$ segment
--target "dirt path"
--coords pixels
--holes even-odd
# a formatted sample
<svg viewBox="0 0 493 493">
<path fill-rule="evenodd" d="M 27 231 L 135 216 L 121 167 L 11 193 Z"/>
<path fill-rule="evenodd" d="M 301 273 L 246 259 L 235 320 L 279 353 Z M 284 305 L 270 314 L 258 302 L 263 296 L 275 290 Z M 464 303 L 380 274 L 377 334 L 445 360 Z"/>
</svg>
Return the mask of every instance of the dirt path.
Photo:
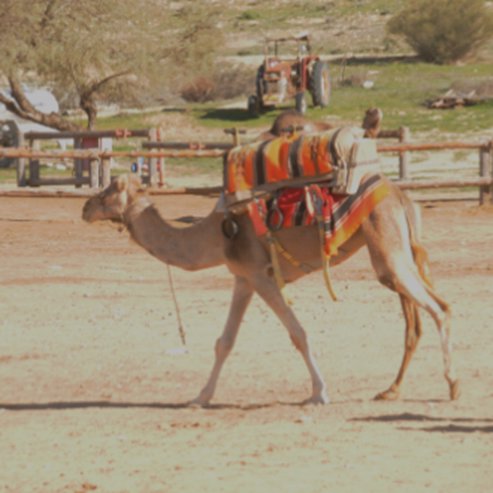
<svg viewBox="0 0 493 493">
<path fill-rule="evenodd" d="M 333 402 L 326 407 L 303 407 L 298 404 L 310 393 L 307 371 L 280 324 L 257 298 L 249 309 L 234 352 L 224 370 L 212 408 L 191 410 L 184 405 L 203 385 L 212 362 L 214 341 L 221 331 L 230 297 L 231 279 L 224 267 L 196 273 L 173 271 L 188 339 L 187 352 L 182 351 L 165 268 L 108 224 L 88 225 L 79 220 L 83 199 L 1 199 L 0 332 L 0 491 L 20 493 L 49 492 L 239 492 L 387 492 L 481 492 L 491 490 L 493 475 L 493 379 L 491 313 L 493 294 L 493 211 L 465 203 L 447 203 L 424 209 L 424 240 L 430 251 L 438 290 L 452 305 L 456 365 L 462 380 L 462 399 L 449 402 L 437 335 L 430 318 L 424 314 L 424 336 L 404 386 L 402 400 L 395 402 L 374 402 L 372 397 L 391 383 L 402 357 L 403 323 L 398 299 L 375 282 L 365 251 L 333 272 L 335 288 L 344 301 L 335 304 L 329 301 L 318 273 L 288 288 L 297 314 L 308 330 Z M 210 199 L 186 197 L 160 197 L 155 200 L 167 218 L 188 214 L 204 215 L 213 205 Z"/>
</svg>

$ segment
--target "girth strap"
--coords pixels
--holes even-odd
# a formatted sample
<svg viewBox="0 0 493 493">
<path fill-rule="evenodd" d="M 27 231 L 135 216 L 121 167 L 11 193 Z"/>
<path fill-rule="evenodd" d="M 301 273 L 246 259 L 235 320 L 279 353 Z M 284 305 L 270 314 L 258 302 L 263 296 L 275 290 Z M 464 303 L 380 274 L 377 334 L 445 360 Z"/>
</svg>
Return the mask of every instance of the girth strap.
<svg viewBox="0 0 493 493">
<path fill-rule="evenodd" d="M 282 255 L 282 257 L 295 267 L 300 269 L 307 274 L 312 273 L 315 269 L 308 264 L 300 261 L 287 251 L 276 237 L 271 234 L 270 242 L 275 246 L 277 252 Z"/>
</svg>

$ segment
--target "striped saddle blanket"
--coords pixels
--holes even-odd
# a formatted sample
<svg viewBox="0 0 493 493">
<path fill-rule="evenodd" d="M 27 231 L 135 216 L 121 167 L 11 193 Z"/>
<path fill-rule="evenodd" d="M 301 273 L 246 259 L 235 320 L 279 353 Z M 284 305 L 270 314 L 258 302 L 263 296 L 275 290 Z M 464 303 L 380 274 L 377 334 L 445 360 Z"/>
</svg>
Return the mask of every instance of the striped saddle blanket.
<svg viewBox="0 0 493 493">
<path fill-rule="evenodd" d="M 390 190 L 388 181 L 378 174 L 366 175 L 353 195 L 334 195 L 328 187 L 313 185 L 302 188 L 287 188 L 283 190 L 275 197 L 268 200 L 256 200 L 248 203 L 248 210 L 256 231 L 259 236 L 282 229 L 315 224 L 317 222 L 316 213 L 309 203 L 318 200 L 320 209 L 319 213 L 323 221 L 325 255 L 330 256 L 337 254 L 338 248 L 352 236 L 371 212 L 375 206 L 387 196 Z"/>
<path fill-rule="evenodd" d="M 350 194 L 357 191 L 362 176 L 375 169 L 378 159 L 375 141 L 363 138 L 361 128 L 342 127 L 325 132 L 305 135 L 284 136 L 267 141 L 239 146 L 232 149 L 226 154 L 224 162 L 224 188 L 231 200 L 228 202 L 246 200 L 254 196 L 256 192 L 270 192 L 286 187 L 295 187 L 317 182 L 326 182 L 336 194 Z"/>
</svg>

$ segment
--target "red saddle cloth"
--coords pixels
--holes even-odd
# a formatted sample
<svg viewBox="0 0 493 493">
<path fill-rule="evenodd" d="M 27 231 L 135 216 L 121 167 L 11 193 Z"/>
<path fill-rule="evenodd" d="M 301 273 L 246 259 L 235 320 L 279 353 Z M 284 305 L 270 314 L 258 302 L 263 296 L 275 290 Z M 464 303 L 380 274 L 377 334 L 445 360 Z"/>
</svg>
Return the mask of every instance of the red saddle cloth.
<svg viewBox="0 0 493 493">
<path fill-rule="evenodd" d="M 224 165 L 224 188 L 229 193 L 240 192 L 255 189 L 260 189 L 271 184 L 289 184 L 289 181 L 301 177 L 315 177 L 326 176 L 330 179 L 333 169 L 331 151 L 332 133 L 327 133 L 308 136 L 281 137 L 260 143 L 249 144 L 234 148 L 226 155 Z"/>
<path fill-rule="evenodd" d="M 257 200 L 249 204 L 249 212 L 255 227 L 256 231 L 259 236 L 266 234 L 268 230 L 275 231 L 281 229 L 317 224 L 316 210 L 315 212 L 307 200 L 307 194 L 315 192 L 320 200 L 320 211 L 323 221 L 325 253 L 329 256 L 337 254 L 338 248 L 354 234 L 376 205 L 387 196 L 390 190 L 388 181 L 376 174 L 365 177 L 356 193 L 351 195 L 332 195 L 327 187 L 318 186 L 310 192 L 309 187 L 299 188 L 287 188 L 280 191 L 277 197 L 269 200 Z"/>
</svg>

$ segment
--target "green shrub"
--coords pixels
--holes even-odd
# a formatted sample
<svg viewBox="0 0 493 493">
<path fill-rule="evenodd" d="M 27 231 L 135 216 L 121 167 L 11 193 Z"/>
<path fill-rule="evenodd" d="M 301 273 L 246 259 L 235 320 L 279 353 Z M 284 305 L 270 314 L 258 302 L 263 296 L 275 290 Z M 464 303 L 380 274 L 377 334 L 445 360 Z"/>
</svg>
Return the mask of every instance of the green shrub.
<svg viewBox="0 0 493 493">
<path fill-rule="evenodd" d="M 239 21 L 240 20 L 247 21 L 251 21 L 258 20 L 262 18 L 262 14 L 257 11 L 253 10 L 247 10 L 243 12 L 238 16 Z"/>
<path fill-rule="evenodd" d="M 204 76 L 198 76 L 184 85 L 180 90 L 180 94 L 183 99 L 188 102 L 198 102 L 202 103 L 204 102 L 211 101 L 214 97 L 215 85 L 213 81 L 209 78 Z"/>
<path fill-rule="evenodd" d="M 193 78 L 182 85 L 180 89 L 180 94 L 183 99 L 188 102 L 206 102 L 218 100 L 231 99 L 239 97 L 245 97 L 255 90 L 255 77 L 256 71 L 250 67 L 241 65 L 222 64 L 218 63 L 210 67 L 210 69 L 207 75 L 198 75 Z"/>
<path fill-rule="evenodd" d="M 402 35 L 408 43 L 424 61 L 442 64 L 455 62 L 473 54 L 493 35 L 493 9 L 488 8 L 484 0 L 415 0 L 412 4 L 405 8 L 390 20 L 387 27 L 391 34 Z"/>
</svg>

